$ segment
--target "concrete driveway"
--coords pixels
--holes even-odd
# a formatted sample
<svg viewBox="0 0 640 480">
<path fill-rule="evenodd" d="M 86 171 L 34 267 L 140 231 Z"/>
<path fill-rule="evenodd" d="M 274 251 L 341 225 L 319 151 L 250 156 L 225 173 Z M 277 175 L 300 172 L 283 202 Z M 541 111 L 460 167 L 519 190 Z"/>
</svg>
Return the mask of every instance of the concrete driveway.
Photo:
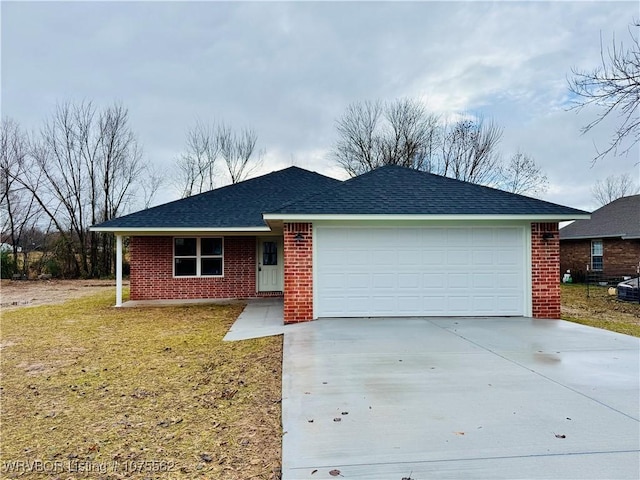
<svg viewBox="0 0 640 480">
<path fill-rule="evenodd" d="M 640 479 L 640 339 L 562 321 L 515 318 L 483 319 L 330 319 L 285 327 L 283 378 L 283 480 L 342 478 L 400 480 L 498 478 Z"/>
</svg>

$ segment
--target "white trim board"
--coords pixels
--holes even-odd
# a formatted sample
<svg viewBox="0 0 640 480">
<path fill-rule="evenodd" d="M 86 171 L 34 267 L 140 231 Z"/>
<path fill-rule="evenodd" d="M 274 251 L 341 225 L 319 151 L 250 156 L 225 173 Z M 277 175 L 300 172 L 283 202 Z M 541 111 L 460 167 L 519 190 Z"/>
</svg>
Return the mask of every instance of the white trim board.
<svg viewBox="0 0 640 480">
<path fill-rule="evenodd" d="M 200 234 L 209 234 L 214 233 L 220 235 L 227 233 L 233 234 L 240 233 L 252 234 L 250 233 L 262 234 L 266 232 L 273 232 L 269 226 L 263 227 L 237 227 L 215 228 L 208 228 L 200 227 L 196 228 L 188 227 L 147 227 L 126 228 L 114 227 L 90 227 L 90 231 L 101 232 L 109 232 L 125 236 L 133 236 L 156 235 L 160 234 L 168 236 L 186 234 L 186 233 L 195 235 Z"/>
<path fill-rule="evenodd" d="M 541 222 L 556 222 L 590 218 L 590 214 L 580 215 L 474 215 L 469 214 L 455 215 L 403 214 L 356 214 L 352 215 L 342 214 L 264 214 L 263 217 L 266 221 L 273 220 L 279 220 L 287 222 L 337 221 L 349 222 L 352 221 L 518 221 Z"/>
</svg>

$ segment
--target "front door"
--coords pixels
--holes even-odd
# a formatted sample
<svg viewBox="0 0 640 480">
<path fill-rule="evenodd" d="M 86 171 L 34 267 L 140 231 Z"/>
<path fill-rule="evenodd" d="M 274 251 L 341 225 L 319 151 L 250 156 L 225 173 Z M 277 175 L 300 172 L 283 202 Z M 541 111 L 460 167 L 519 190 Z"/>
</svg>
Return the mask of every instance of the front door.
<svg viewBox="0 0 640 480">
<path fill-rule="evenodd" d="M 283 257 L 282 238 L 276 237 L 266 237 L 258 239 L 258 292 L 283 291 L 283 276 L 284 272 L 283 263 Z"/>
</svg>

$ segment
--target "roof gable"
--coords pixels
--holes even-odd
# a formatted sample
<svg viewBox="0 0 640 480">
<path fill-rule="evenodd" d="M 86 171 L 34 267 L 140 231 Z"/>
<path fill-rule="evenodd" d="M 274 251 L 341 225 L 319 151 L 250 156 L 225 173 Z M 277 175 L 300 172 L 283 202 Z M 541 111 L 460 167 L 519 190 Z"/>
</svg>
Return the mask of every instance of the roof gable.
<svg viewBox="0 0 640 480">
<path fill-rule="evenodd" d="M 399 166 L 384 166 L 336 185 L 321 194 L 307 196 L 297 201 L 292 202 L 268 213 L 273 214 L 326 215 L 499 215 L 584 216 L 587 212 L 516 194 Z"/>
<path fill-rule="evenodd" d="M 329 177 L 297 167 L 290 167 L 285 169 L 182 199 L 147 209 L 108 221 L 96 226 L 97 229 L 116 230 L 145 228 L 156 229 L 184 228 L 193 229 L 212 229 L 266 227 L 262 216 L 263 212 L 275 209 L 286 203 L 304 196 L 322 191 L 341 182 Z"/>
<path fill-rule="evenodd" d="M 605 237 L 640 238 L 640 195 L 635 195 L 620 198 L 594 211 L 591 216 L 590 220 L 584 219 L 576 221 L 560 230 L 560 239 L 564 240 L 571 239 L 583 239 Z"/>
</svg>

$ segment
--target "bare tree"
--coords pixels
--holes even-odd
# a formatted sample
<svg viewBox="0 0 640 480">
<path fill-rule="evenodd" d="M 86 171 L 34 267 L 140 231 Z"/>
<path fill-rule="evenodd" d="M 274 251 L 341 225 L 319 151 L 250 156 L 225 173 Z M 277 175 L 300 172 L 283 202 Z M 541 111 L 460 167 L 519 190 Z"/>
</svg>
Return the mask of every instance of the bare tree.
<svg viewBox="0 0 640 480">
<path fill-rule="evenodd" d="M 442 155 L 438 167 L 434 173 L 474 183 L 488 185 L 496 185 L 500 182 L 501 168 L 501 160 L 498 148 L 502 135 L 502 128 L 498 126 L 492 121 L 486 121 L 482 118 L 475 120 L 466 119 L 458 121 L 451 126 L 445 125 L 442 146 Z"/>
<path fill-rule="evenodd" d="M 21 249 L 26 256 L 27 246 L 24 242 L 27 234 L 38 223 L 40 211 L 33 195 L 15 179 L 24 170 L 30 168 L 28 152 L 28 138 L 15 121 L 5 118 L 0 123 L 0 211 L 2 215 L 2 241 L 11 242 L 13 258 L 16 262 Z M 22 273 L 27 275 L 28 263 L 24 260 Z"/>
<path fill-rule="evenodd" d="M 257 140 L 257 136 L 254 131 L 248 128 L 244 128 L 238 133 L 233 132 L 229 126 L 221 124 L 218 128 L 216 136 L 220 151 L 220 155 L 225 163 L 227 172 L 230 178 L 232 184 L 238 183 L 244 180 L 257 168 L 261 165 L 263 156 L 260 152 L 257 158 L 253 156 Z"/>
<path fill-rule="evenodd" d="M 548 179 L 541 169 L 530 155 L 520 152 L 516 152 L 511 158 L 509 162 L 505 167 L 503 173 L 503 179 L 501 183 L 501 188 L 512 193 L 523 194 L 538 194 L 546 191 L 548 183 Z"/>
<path fill-rule="evenodd" d="M 92 208 L 92 224 L 96 224 L 96 217 L 102 222 L 112 219 L 127 210 L 134 200 L 136 184 L 145 184 L 148 180 L 141 177 L 147 166 L 142 162 L 142 153 L 136 137 L 128 125 L 128 111 L 121 105 L 114 105 L 102 111 L 95 126 L 97 138 L 95 142 L 98 154 L 93 164 L 97 166 L 97 172 L 93 172 L 87 164 L 88 171 L 93 173 L 89 176 L 100 182 L 98 210 Z M 105 275 L 113 271 L 115 264 L 115 246 L 113 242 L 113 236 L 91 232 L 91 257 L 92 275 Z"/>
<path fill-rule="evenodd" d="M 216 127 L 198 121 L 193 128 L 189 129 L 187 133 L 186 150 L 177 161 L 178 172 L 177 185 L 181 192 L 182 198 L 213 189 L 215 185 L 216 174 L 216 162 L 219 155 L 220 149 L 216 133 Z"/>
<path fill-rule="evenodd" d="M 154 204 L 155 197 L 158 191 L 165 183 L 165 179 L 162 173 L 154 166 L 150 164 L 147 164 L 142 174 L 146 180 L 140 183 L 140 188 L 142 192 L 142 208 L 147 209 Z"/>
<path fill-rule="evenodd" d="M 438 117 L 428 112 L 423 104 L 415 100 L 409 99 L 400 99 L 385 105 L 385 117 L 387 121 L 388 131 L 384 136 L 384 140 L 382 144 L 384 164 L 396 164 L 419 170 L 426 170 L 430 168 L 435 148 L 439 144 Z"/>
<path fill-rule="evenodd" d="M 628 154 L 640 139 L 640 44 L 638 34 L 633 31 L 640 26 L 640 22 L 634 21 L 629 27 L 630 47 L 625 48 L 622 43 L 618 45 L 614 35 L 610 48 L 604 49 L 601 35 L 600 42 L 600 66 L 588 71 L 572 69 L 573 78 L 568 79 L 569 90 L 579 97 L 572 108 L 578 111 L 588 105 L 595 105 L 602 109 L 598 117 L 582 128 L 583 133 L 588 132 L 605 118 L 617 112 L 621 120 L 608 147 L 597 153 L 594 162 L 608 154 Z"/>
<path fill-rule="evenodd" d="M 383 107 L 379 101 L 373 102 L 367 101 L 362 103 L 354 103 L 349 105 L 345 113 L 337 122 L 336 127 L 339 135 L 339 139 L 333 149 L 332 154 L 336 161 L 340 165 L 353 177 L 383 165 L 382 139 L 378 130 Z"/>
<path fill-rule="evenodd" d="M 607 204 L 619 198 L 636 194 L 640 192 L 640 187 L 628 172 L 620 175 L 613 175 L 609 176 L 603 180 L 598 180 L 592 189 L 592 193 L 595 200 L 602 206 Z"/>
<path fill-rule="evenodd" d="M 223 123 L 217 125 L 198 122 L 187 133 L 186 151 L 177 159 L 177 167 L 178 171 L 176 185 L 179 189 L 183 198 L 215 188 L 216 183 L 221 176 L 228 176 L 228 180 L 232 183 L 237 183 L 246 179 L 262 162 L 262 151 L 256 155 L 255 149 L 257 141 L 257 136 L 254 131 L 248 128 L 244 128 L 237 132 L 227 125 Z"/>
<path fill-rule="evenodd" d="M 111 236 L 88 231 L 92 224 L 108 220 L 125 212 L 131 202 L 136 183 L 143 181 L 140 177 L 143 165 L 137 141 L 128 124 L 128 114 L 125 108 L 115 105 L 98 112 L 90 101 L 77 104 L 67 103 L 59 104 L 54 113 L 45 123 L 38 137 L 31 143 L 29 153 L 35 168 L 23 169 L 12 178 L 30 192 L 36 202 L 53 224 L 72 264 L 72 274 L 86 276 L 108 275 L 112 272 L 113 246 Z"/>
<path fill-rule="evenodd" d="M 441 124 L 439 117 L 429 112 L 421 102 L 411 99 L 401 99 L 386 103 L 369 101 L 352 103 L 336 123 L 338 138 L 331 152 L 332 157 L 351 177 L 356 176 L 384 165 L 398 165 L 470 182 L 502 188 L 519 193 L 545 191 L 547 179 L 531 157 L 521 153 L 514 155 L 508 165 L 504 167 L 499 148 L 503 130 L 494 121 L 469 116 L 452 124 Z"/>
<path fill-rule="evenodd" d="M 399 99 L 392 102 L 369 101 L 352 103 L 336 123 L 339 138 L 332 150 L 332 157 L 353 177 L 374 169 L 383 165 L 398 165 L 423 170 L 431 169 L 433 155 L 439 145 L 440 140 L 437 116 L 428 112 L 425 106 L 417 100 L 409 99 Z"/>
<path fill-rule="evenodd" d="M 97 163 L 99 170 L 97 177 L 101 184 L 100 192 L 102 197 L 100 207 L 102 215 L 101 221 L 106 221 L 116 216 L 128 208 L 134 197 L 133 187 L 137 182 L 146 183 L 140 177 L 147 167 L 142 161 L 142 153 L 136 137 L 130 128 L 128 121 L 128 112 L 122 105 L 115 105 L 105 109 L 100 113 L 97 125 L 97 137 L 98 154 Z"/>
</svg>

